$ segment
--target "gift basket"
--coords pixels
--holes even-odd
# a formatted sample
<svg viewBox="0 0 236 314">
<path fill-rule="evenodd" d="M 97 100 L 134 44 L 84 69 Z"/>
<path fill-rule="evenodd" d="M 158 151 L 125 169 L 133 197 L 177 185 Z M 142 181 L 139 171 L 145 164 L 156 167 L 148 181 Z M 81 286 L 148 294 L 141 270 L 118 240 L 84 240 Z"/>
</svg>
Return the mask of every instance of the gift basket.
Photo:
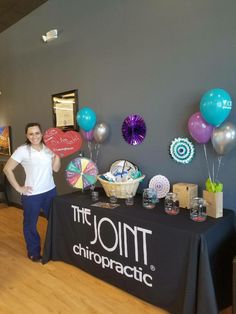
<svg viewBox="0 0 236 314">
<path fill-rule="evenodd" d="M 145 178 L 145 175 L 131 181 L 123 182 L 110 182 L 101 178 L 100 174 L 98 177 L 97 177 L 99 181 L 104 189 L 107 196 L 110 197 L 114 191 L 117 198 L 126 198 L 127 196 L 127 194 L 131 194 L 131 192 L 134 197 L 136 193 L 140 182 Z"/>
<path fill-rule="evenodd" d="M 137 166 L 128 161 L 124 160 L 119 160 L 111 164 L 110 171 L 104 174 L 96 176 L 99 182 L 100 182 L 105 192 L 108 197 L 115 194 L 116 198 L 123 198 L 123 199 L 127 198 L 127 194 L 132 194 L 134 197 L 137 191 L 140 182 L 145 178 L 145 175 L 142 175 Z"/>
</svg>

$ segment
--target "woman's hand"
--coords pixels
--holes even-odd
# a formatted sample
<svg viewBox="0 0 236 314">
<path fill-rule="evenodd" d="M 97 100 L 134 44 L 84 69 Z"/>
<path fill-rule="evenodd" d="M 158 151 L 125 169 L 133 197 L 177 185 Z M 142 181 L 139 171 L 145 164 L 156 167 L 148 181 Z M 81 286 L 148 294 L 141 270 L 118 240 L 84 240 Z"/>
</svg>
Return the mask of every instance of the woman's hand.
<svg viewBox="0 0 236 314">
<path fill-rule="evenodd" d="M 53 159 L 52 160 L 52 168 L 54 172 L 58 172 L 60 170 L 61 164 L 61 160 L 59 156 L 58 155 L 54 155 Z"/>
<path fill-rule="evenodd" d="M 31 186 L 23 186 L 17 191 L 22 195 L 27 195 L 32 194 L 32 190 L 33 190 Z"/>
</svg>

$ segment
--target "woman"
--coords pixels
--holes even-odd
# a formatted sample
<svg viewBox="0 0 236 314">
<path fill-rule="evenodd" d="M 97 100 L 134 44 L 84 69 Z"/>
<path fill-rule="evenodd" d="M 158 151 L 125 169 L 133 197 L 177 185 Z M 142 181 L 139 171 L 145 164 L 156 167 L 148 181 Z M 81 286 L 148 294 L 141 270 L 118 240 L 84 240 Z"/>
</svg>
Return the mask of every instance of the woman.
<svg viewBox="0 0 236 314">
<path fill-rule="evenodd" d="M 37 228 L 37 223 L 41 208 L 43 210 L 47 218 L 48 218 L 52 201 L 56 194 L 56 189 L 53 177 L 53 171 L 58 172 L 61 165 L 60 158 L 44 145 L 42 131 L 41 127 L 39 123 L 28 123 L 25 128 L 26 140 L 25 144 L 17 148 L 7 162 L 3 170 L 14 189 L 21 194 L 21 199 L 24 211 L 23 230 L 29 259 L 35 262 L 41 261 L 41 254 L 40 237 Z M 14 170 L 18 164 L 21 164 L 24 169 L 26 177 L 24 185 L 22 187 L 18 182 L 14 174 Z"/>
</svg>

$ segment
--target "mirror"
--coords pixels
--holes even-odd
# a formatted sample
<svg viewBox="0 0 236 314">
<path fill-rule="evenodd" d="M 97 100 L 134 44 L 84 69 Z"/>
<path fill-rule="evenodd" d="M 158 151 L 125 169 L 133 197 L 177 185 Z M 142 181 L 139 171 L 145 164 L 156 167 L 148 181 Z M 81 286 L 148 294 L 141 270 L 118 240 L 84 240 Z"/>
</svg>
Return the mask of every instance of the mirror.
<svg viewBox="0 0 236 314">
<path fill-rule="evenodd" d="M 65 131 L 70 130 L 78 130 L 78 128 L 76 120 L 76 116 L 78 109 L 78 91 L 76 90 L 69 90 L 71 91 L 61 92 L 63 93 L 53 94 L 52 97 L 53 113 L 54 127 L 55 127 L 59 128 Z"/>
</svg>

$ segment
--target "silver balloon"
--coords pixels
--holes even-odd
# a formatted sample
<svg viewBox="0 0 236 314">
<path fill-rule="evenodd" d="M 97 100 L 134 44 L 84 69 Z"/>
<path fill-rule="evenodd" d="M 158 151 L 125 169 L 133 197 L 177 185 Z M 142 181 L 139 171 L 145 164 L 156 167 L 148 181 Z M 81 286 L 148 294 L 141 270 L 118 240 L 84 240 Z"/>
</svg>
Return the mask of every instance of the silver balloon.
<svg viewBox="0 0 236 314">
<path fill-rule="evenodd" d="M 109 126 L 104 122 L 100 123 L 99 123 L 95 126 L 93 134 L 94 139 L 96 143 L 103 143 L 107 138 L 109 134 Z"/>
<path fill-rule="evenodd" d="M 220 127 L 214 129 L 212 133 L 211 140 L 214 148 L 218 155 L 224 155 L 230 152 L 236 145 L 236 129 L 235 125 L 229 122 L 225 122 L 227 123 L 223 123 Z"/>
</svg>

